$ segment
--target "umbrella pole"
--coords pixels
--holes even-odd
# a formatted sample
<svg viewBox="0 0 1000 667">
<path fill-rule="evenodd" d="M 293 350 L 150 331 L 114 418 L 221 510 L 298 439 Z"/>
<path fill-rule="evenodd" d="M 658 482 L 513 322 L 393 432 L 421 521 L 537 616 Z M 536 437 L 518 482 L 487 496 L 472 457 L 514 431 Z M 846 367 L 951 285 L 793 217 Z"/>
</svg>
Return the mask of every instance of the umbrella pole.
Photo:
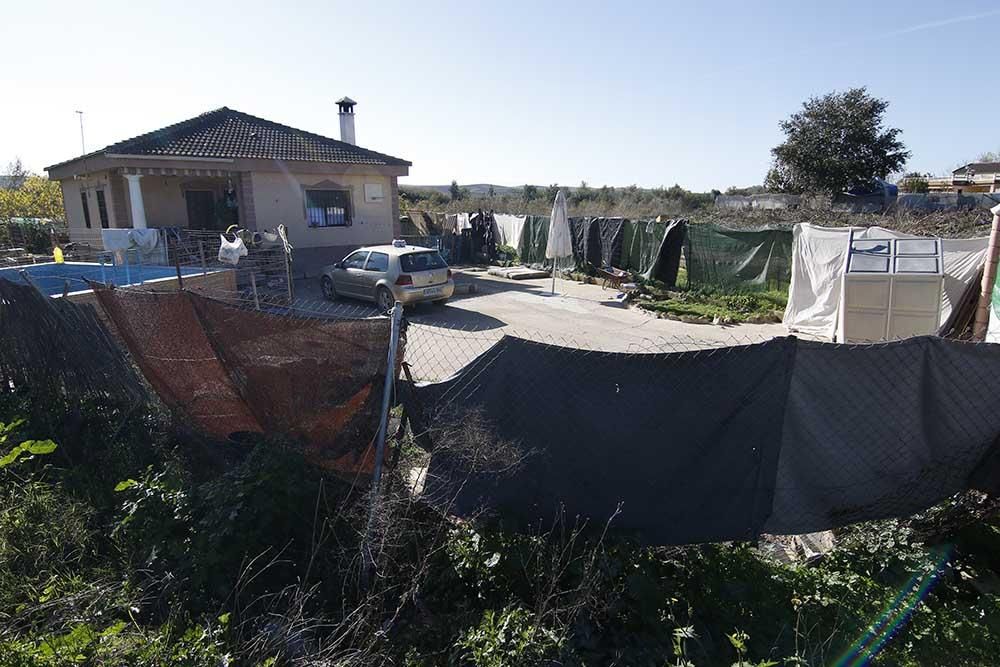
<svg viewBox="0 0 1000 667">
<path fill-rule="evenodd" d="M 555 295 L 555 288 L 556 266 L 556 258 L 553 258 L 552 275 L 552 294 Z"/>
</svg>

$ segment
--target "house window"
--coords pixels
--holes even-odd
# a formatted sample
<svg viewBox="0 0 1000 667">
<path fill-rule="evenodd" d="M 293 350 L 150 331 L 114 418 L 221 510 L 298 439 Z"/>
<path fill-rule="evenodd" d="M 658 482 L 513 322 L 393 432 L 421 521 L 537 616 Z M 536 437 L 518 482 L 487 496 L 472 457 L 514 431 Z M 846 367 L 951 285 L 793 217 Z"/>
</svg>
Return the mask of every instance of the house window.
<svg viewBox="0 0 1000 667">
<path fill-rule="evenodd" d="M 105 229 L 109 228 L 109 221 L 104 190 L 96 190 L 96 195 L 101 227 Z"/>
<path fill-rule="evenodd" d="M 85 190 L 80 192 L 83 211 L 84 219 L 85 224 L 86 228 L 91 228 L 91 221 L 88 203 L 87 194 Z"/>
<path fill-rule="evenodd" d="M 305 190 L 306 214 L 308 226 L 315 227 L 350 226 L 352 222 L 350 190 Z"/>
</svg>

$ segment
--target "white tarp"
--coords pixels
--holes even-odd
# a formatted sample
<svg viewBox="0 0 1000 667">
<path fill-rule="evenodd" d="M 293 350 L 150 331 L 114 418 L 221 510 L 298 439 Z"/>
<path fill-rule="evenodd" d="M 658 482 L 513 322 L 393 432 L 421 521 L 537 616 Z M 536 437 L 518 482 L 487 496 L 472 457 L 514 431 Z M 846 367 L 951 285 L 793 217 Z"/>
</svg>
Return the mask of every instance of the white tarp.
<svg viewBox="0 0 1000 667">
<path fill-rule="evenodd" d="M 494 218 L 499 232 L 499 243 L 505 245 L 510 246 L 516 249 L 520 247 L 521 238 L 526 218 L 524 215 L 494 214 Z"/>
<path fill-rule="evenodd" d="M 910 235 L 879 227 L 862 228 L 854 227 L 829 228 L 807 224 L 798 224 L 793 228 L 792 274 L 788 301 L 783 321 L 789 331 L 833 339 L 836 332 L 841 291 L 841 279 L 846 259 L 848 238 L 852 228 L 855 232 L 855 238 L 915 238 Z M 954 306 L 958 303 L 984 262 L 989 238 L 982 237 L 971 239 L 941 239 L 945 273 L 940 321 L 944 325 L 949 319 Z"/>
</svg>

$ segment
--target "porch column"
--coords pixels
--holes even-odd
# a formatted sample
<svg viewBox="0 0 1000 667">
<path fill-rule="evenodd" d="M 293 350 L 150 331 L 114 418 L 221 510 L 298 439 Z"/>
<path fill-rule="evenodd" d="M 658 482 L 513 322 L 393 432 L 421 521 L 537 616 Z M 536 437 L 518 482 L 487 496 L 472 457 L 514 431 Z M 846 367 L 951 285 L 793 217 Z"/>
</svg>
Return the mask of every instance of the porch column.
<svg viewBox="0 0 1000 667">
<path fill-rule="evenodd" d="M 132 222 L 133 228 L 140 229 L 145 229 L 147 226 L 141 189 L 140 184 L 141 174 L 125 174 L 128 184 Z"/>
</svg>

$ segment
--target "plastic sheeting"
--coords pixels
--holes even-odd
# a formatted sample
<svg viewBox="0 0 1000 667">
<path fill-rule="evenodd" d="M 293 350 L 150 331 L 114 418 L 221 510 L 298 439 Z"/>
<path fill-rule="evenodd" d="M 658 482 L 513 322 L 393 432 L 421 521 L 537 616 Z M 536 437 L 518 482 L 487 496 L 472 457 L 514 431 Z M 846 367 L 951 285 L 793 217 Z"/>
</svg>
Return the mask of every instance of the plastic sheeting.
<svg viewBox="0 0 1000 667">
<path fill-rule="evenodd" d="M 244 433 L 262 433 L 290 438 L 303 444 L 310 459 L 339 473 L 369 472 L 374 459 L 370 446 L 377 427 L 390 325 L 386 318 L 335 321 L 273 315 L 238 308 L 188 292 L 153 292 L 94 288 L 99 301 L 116 327 L 144 376 L 166 405 L 183 416 L 196 429 L 216 439 L 237 439 Z"/>
<path fill-rule="evenodd" d="M 1000 346 L 967 344 L 927 336 L 879 346 L 849 346 L 778 339 L 759 344 L 699 352 L 656 354 L 594 353 L 506 337 L 449 381 L 407 388 L 403 400 L 419 431 L 430 425 L 432 456 L 424 492 L 430 501 L 445 503 L 459 516 L 472 517 L 484 509 L 497 520 L 520 531 L 550 526 L 555 515 L 586 521 L 597 531 L 620 509 L 610 528 L 655 545 L 755 539 L 760 533 L 795 534 L 825 530 L 855 522 L 905 516 L 932 505 L 991 476 L 980 472 L 997 455 L 1000 415 L 993 404 L 1000 391 Z M 460 432 L 476 420 L 488 427 L 490 452 L 512 447 L 514 456 L 482 469 L 485 454 L 451 441 L 434 441 L 435 428 L 458 423 Z"/>
<path fill-rule="evenodd" d="M 783 322 L 788 330 L 831 339 L 835 337 L 841 294 L 841 278 L 845 264 L 850 227 L 831 228 L 799 223 L 793 230 L 792 278 Z M 953 310 L 974 280 L 984 262 L 988 237 L 969 239 L 942 239 L 945 276 L 943 290 L 940 322 L 943 327 L 949 320 Z M 917 238 L 880 227 L 854 228 L 856 238 Z"/>
<path fill-rule="evenodd" d="M 714 286 L 728 288 L 759 289 L 786 289 L 791 279 L 792 231 L 785 229 L 768 228 L 750 231 L 726 229 L 713 224 L 689 224 L 684 248 L 688 280 L 691 286 Z"/>
</svg>

